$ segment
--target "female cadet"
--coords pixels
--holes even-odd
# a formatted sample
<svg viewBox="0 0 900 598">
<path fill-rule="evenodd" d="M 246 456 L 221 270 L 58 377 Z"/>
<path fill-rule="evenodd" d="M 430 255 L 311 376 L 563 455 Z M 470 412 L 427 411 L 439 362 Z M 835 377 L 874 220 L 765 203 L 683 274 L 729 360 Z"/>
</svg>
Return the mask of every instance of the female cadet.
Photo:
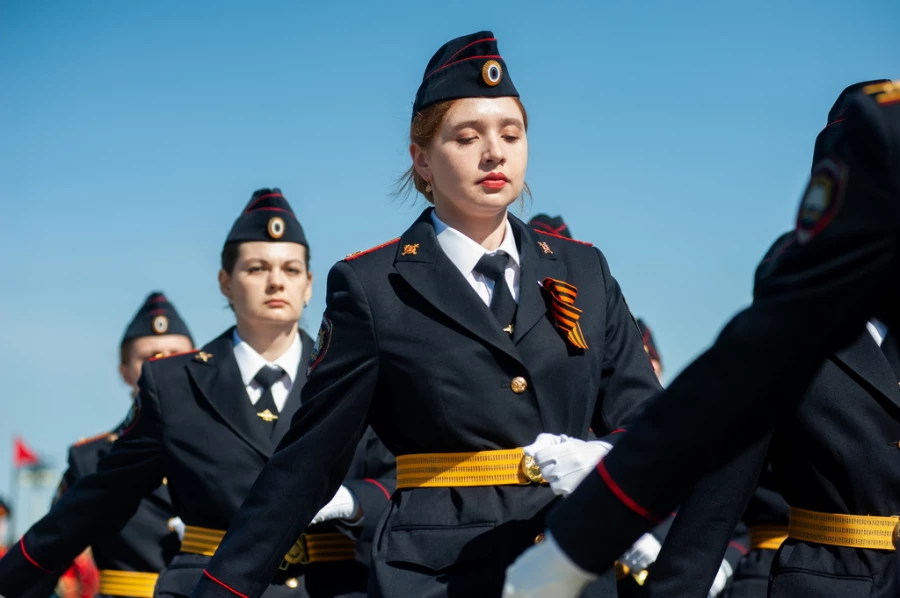
<svg viewBox="0 0 900 598">
<path fill-rule="evenodd" d="M 158 574 L 168 564 L 178 551 L 179 541 L 177 534 L 170 528 L 170 521 L 175 517 L 167 486 L 163 483 L 143 499 L 132 517 L 118 532 L 96 538 L 91 544 L 91 553 L 100 573 L 99 596 L 121 596 L 137 598 L 151 598 Z M 187 352 L 195 347 L 187 326 L 171 302 L 160 292 L 151 292 L 126 328 L 119 346 L 119 374 L 129 388 L 132 401 L 138 395 L 138 381 L 143 363 L 151 358 Z M 120 431 L 120 425 L 115 430 L 82 440 L 71 446 L 68 452 L 68 467 L 61 481 L 55 502 L 81 477 L 96 471 L 101 458 L 109 453 Z M 52 588 L 55 583 L 53 576 L 47 576 L 46 584 L 40 584 L 44 588 Z M 33 595 L 39 595 L 36 588 Z"/>
<path fill-rule="evenodd" d="M 78 479 L 46 517 L 37 523 L 0 563 L 0 595 L 16 596 L 75 555 L 98 536 L 119 530 L 134 512 L 141 499 L 166 477 L 176 513 L 186 525 L 180 553 L 160 576 L 155 589 L 157 596 L 184 596 L 190 592 L 260 470 L 270 456 L 300 404 L 300 390 L 306 379 L 305 363 L 314 344 L 296 325 L 312 293 L 308 246 L 301 226 L 280 190 L 258 190 L 232 228 L 223 249 L 219 285 L 234 310 L 237 324 L 197 352 L 150 361 L 144 366 L 134 410 L 109 454 L 101 460 L 98 472 Z M 391 462 L 384 453 L 361 454 L 370 444 L 361 444 L 360 457 L 353 462 L 352 479 L 333 488 L 334 499 L 322 508 L 309 532 L 297 535 L 280 559 L 267 596 L 363 596 L 368 576 L 366 564 L 357 559 L 357 544 L 352 537 L 337 532 L 337 522 L 346 520 L 350 535 L 363 536 L 371 532 L 390 494 L 376 479 Z M 346 448 L 352 458 L 356 445 Z"/>
<path fill-rule="evenodd" d="M 603 255 L 588 244 L 536 233 L 506 210 L 523 192 L 527 158 L 527 118 L 491 32 L 483 32 L 449 41 L 430 61 L 414 104 L 410 152 L 414 186 L 433 203 L 401 237 L 338 263 L 329 274 L 326 310 L 310 364 L 303 408 L 244 504 L 194 595 L 259 596 L 278 569 L 279 556 L 341 483 L 357 440 L 369 422 L 397 458 L 398 491 L 375 536 L 370 596 L 499 596 L 504 570 L 518 551 L 545 538 L 539 531 L 556 492 L 566 494 L 591 470 L 608 444 L 584 441 L 590 427 L 601 438 L 620 430 L 659 388 L 634 322 Z M 547 487 L 521 447 L 533 443 L 527 451 L 554 453 L 542 475 L 554 486 Z M 595 591 L 615 595 L 612 576 Z"/>
</svg>

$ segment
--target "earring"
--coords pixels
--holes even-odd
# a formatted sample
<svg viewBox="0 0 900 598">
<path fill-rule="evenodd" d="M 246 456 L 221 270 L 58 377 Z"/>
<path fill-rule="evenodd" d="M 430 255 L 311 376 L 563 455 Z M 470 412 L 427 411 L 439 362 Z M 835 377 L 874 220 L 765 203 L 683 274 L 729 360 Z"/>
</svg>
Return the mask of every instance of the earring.
<svg viewBox="0 0 900 598">
<path fill-rule="evenodd" d="M 430 182 L 426 184 L 425 191 L 426 193 L 430 193 L 432 192 L 432 188 Z"/>
</svg>

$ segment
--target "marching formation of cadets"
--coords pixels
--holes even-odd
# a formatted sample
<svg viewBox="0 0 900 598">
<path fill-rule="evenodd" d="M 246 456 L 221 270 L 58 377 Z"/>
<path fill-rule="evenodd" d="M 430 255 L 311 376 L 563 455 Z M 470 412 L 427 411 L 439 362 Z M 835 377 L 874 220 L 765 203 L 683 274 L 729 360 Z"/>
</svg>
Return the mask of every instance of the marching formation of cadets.
<svg viewBox="0 0 900 598">
<path fill-rule="evenodd" d="M 573 238 L 562 218 L 539 215 L 526 224 L 506 210 L 523 194 L 528 152 L 528 117 L 493 34 L 485 31 L 449 41 L 429 60 L 411 112 L 409 185 L 431 204 L 401 236 L 338 262 L 325 280 L 327 306 L 315 340 L 296 325 L 313 292 L 309 244 L 294 210 L 278 188 L 256 190 L 224 239 L 218 283 L 234 314 L 234 326 L 199 348 L 173 305 L 160 291 L 149 295 L 121 337 L 119 374 L 132 391 L 132 409 L 115 429 L 74 444 L 52 509 L 0 558 L 0 595 L 50 597 L 75 559 L 89 548 L 100 572 L 99 595 L 141 597 L 548 597 L 673 596 L 677 597 L 900 596 L 896 551 L 900 538 L 900 300 L 900 82 L 872 81 L 851 85 L 839 96 L 815 144 L 811 176 L 792 229 L 774 243 L 757 268 L 753 301 L 728 324 L 714 344 L 663 391 L 659 383 L 663 362 L 649 325 L 634 318 L 601 250 Z M 10 507 L 0 502 L 0 532 Z"/>
</svg>

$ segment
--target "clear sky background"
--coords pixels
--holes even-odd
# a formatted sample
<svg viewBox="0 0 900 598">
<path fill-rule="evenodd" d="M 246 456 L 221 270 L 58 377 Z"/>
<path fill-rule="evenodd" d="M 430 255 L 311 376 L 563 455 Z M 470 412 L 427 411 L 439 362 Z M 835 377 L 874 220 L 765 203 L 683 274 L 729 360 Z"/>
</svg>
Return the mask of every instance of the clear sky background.
<svg viewBox="0 0 900 598">
<path fill-rule="evenodd" d="M 634 312 L 651 323 L 670 378 L 709 343 L 728 317 L 748 302 L 754 265 L 776 236 L 791 226 L 810 165 L 812 145 L 842 87 L 863 79 L 900 77 L 900 4 L 895 0 L 860 1 L 654 2 L 600 1 L 577 3 L 519 0 L 512 2 L 125 2 L 0 0 L 0 393 L 0 495 L 9 493 L 12 435 L 18 434 L 59 468 L 70 443 L 113 427 L 128 410 L 128 394 L 117 373 L 117 346 L 125 325 L 150 291 L 161 288 L 174 302 L 200 343 L 212 339 L 233 322 L 216 285 L 219 252 L 230 225 L 256 187 L 281 186 L 307 230 L 318 285 L 301 324 L 314 334 L 324 305 L 324 276 L 336 260 L 399 235 L 424 206 L 390 198 L 394 182 L 408 165 L 407 136 L 412 101 L 431 53 L 453 36 L 493 29 L 531 120 L 528 180 L 535 197 L 519 214 L 563 214 L 577 238 L 593 242 L 605 252 Z M 34 510 L 21 510 L 27 520 L 44 509 L 41 495 Z"/>
</svg>

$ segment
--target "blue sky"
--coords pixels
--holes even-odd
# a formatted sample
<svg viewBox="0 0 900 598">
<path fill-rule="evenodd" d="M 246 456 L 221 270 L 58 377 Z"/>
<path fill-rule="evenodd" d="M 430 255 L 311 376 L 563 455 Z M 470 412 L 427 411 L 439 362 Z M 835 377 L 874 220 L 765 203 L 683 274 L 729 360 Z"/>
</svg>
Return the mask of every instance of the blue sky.
<svg viewBox="0 0 900 598">
<path fill-rule="evenodd" d="M 5 0 L 0 6 L 0 250 L 4 263 L 0 308 L 0 494 L 8 493 L 11 437 L 17 432 L 60 467 L 69 443 L 112 427 L 126 412 L 129 397 L 116 372 L 117 346 L 124 326 L 150 290 L 163 289 L 203 342 L 230 326 L 231 317 L 216 286 L 218 257 L 225 234 L 255 188 L 281 186 L 308 231 L 318 283 L 302 324 L 315 331 L 324 303 L 324 278 L 332 262 L 400 234 L 423 206 L 390 198 L 393 183 L 407 166 L 406 139 L 411 103 L 429 57 L 446 39 L 484 29 L 492 29 L 531 118 L 529 180 L 535 199 L 520 212 L 564 215 L 576 236 L 602 248 L 634 312 L 653 327 L 670 377 L 710 342 L 728 317 L 748 301 L 753 267 L 772 240 L 789 227 L 810 165 L 812 145 L 831 104 L 844 85 L 869 78 L 900 77 L 900 2 L 875 0 L 851 6 L 832 0 L 784 2 L 336 2 L 36 2 Z"/>
</svg>

